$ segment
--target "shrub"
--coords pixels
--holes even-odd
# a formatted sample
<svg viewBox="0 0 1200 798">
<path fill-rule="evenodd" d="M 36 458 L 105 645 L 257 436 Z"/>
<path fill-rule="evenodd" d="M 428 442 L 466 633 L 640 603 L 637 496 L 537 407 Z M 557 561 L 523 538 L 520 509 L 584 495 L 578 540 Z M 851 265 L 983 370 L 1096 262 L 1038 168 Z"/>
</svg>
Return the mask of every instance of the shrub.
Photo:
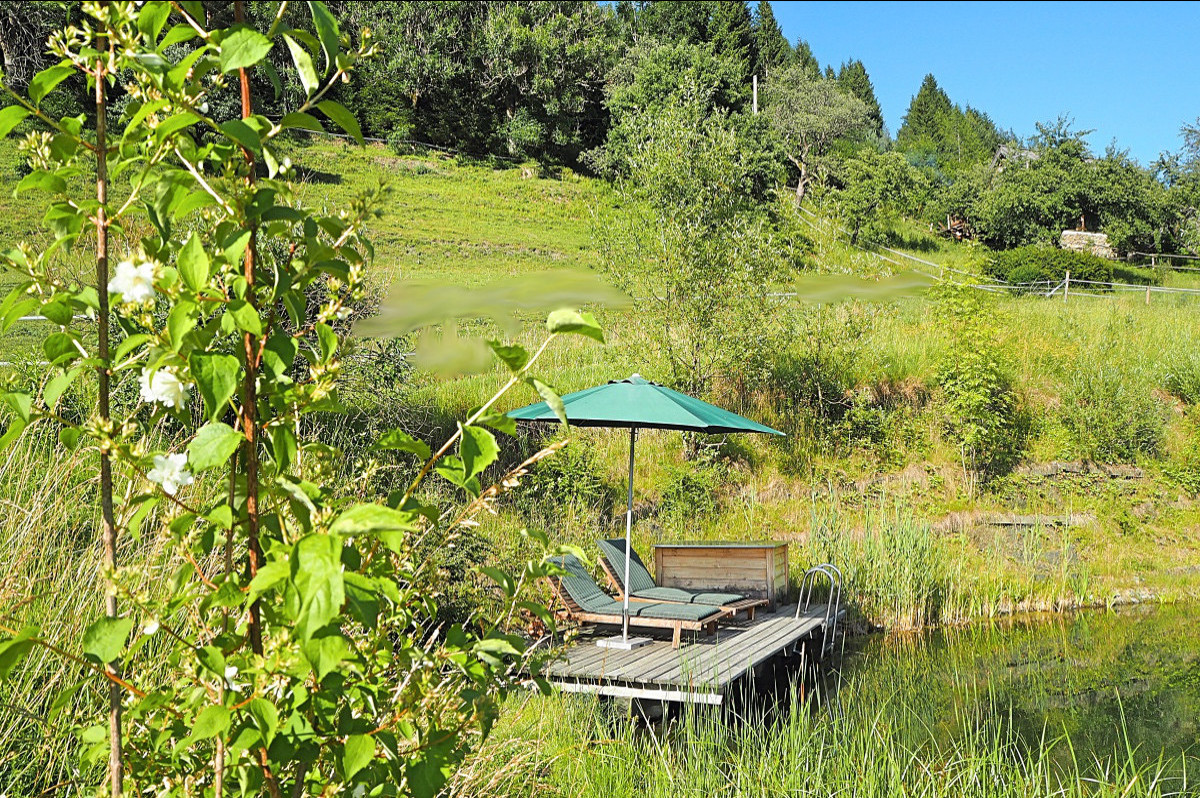
<svg viewBox="0 0 1200 798">
<path fill-rule="evenodd" d="M 1166 418 L 1164 405 L 1141 385 L 1116 368 L 1084 368 L 1073 373 L 1063 396 L 1063 424 L 1072 436 L 1078 453 L 1085 458 L 1101 462 L 1132 462 L 1143 456 L 1155 456 L 1160 453 L 1164 441 Z"/>
<path fill-rule="evenodd" d="M 599 512 L 614 505 L 612 489 L 603 482 L 594 447 L 583 445 L 569 445 L 553 456 L 539 463 L 522 481 L 520 485 L 511 495 L 511 502 L 530 520 L 544 520 L 549 522 L 562 517 L 567 506 Z M 532 446 L 530 454 L 548 444 L 548 440 Z"/>
<path fill-rule="evenodd" d="M 707 456 L 701 456 L 695 460 L 669 469 L 669 479 L 662 492 L 661 511 L 667 515 L 696 519 L 714 514 L 718 505 L 717 493 L 725 477 L 725 470 L 719 462 Z"/>
<path fill-rule="evenodd" d="M 965 286 L 948 284 L 944 290 L 941 309 L 951 328 L 953 339 L 939 368 L 938 381 L 944 393 L 946 432 L 960 448 L 964 468 L 968 473 L 986 477 L 1005 472 L 1015 464 L 1023 444 L 1026 426 L 1012 381 L 996 340 L 994 330 L 988 326 L 980 296 Z"/>
<path fill-rule="evenodd" d="M 1110 261 L 1090 253 L 1039 246 L 1025 246 L 1010 250 L 998 252 L 984 262 L 984 272 L 990 276 L 1014 284 L 1028 283 L 1040 281 L 1061 281 L 1069 271 L 1073 280 L 1100 282 L 1111 282 L 1113 277 L 1113 266 Z"/>
</svg>

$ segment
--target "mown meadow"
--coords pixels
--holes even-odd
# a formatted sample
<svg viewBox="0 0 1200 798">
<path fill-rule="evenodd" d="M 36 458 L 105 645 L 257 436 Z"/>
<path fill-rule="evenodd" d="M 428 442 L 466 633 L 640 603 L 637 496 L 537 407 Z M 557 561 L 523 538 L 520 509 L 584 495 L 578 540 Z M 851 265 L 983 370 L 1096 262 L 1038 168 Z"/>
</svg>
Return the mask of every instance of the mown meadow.
<svg viewBox="0 0 1200 798">
<path fill-rule="evenodd" d="M 675 433 L 647 433 L 639 445 L 635 545 L 685 538 L 776 538 L 790 540 L 793 581 L 814 561 L 836 561 L 846 572 L 853 630 L 897 630 L 965 622 L 1030 610 L 1064 610 L 1135 602 L 1188 602 L 1200 586 L 1197 492 L 1200 488 L 1200 361 L 1192 346 L 1200 324 L 1189 296 L 1045 299 L 933 289 L 925 298 L 815 306 L 789 296 L 772 300 L 767 338 L 741 356 L 737 379 L 712 384 L 710 398 L 789 433 L 781 442 L 736 438 L 690 441 Z M 904 784 L 915 794 L 1162 794 L 1178 787 L 1138 760 L 1118 761 L 1093 784 L 1060 767 L 1063 741 L 1014 759 L 1006 725 L 982 724 L 933 748 L 876 731 L 915 700 L 851 679 L 842 692 L 852 709 L 836 724 L 802 708 L 733 726 L 696 716 L 656 736 L 596 708 L 559 698 L 518 700 L 481 757 L 509 763 L 496 771 L 483 760 L 467 767 L 457 787 L 473 794 L 540 793 L 547 778 L 585 794 L 621 793 L 632 782 L 663 794 L 827 792 L 835 785 L 858 784 L 860 794 L 889 794 Z M 570 172 L 307 139 L 294 142 L 304 198 L 333 207 L 378 180 L 390 187 L 387 211 L 370 231 L 377 250 L 370 280 L 378 298 L 398 279 L 479 287 L 516 275 L 581 269 L 609 273 L 612 234 L 630 207 L 609 185 Z M 8 625 L 40 622 L 57 639 L 72 640 L 99 611 L 94 480 L 52 441 L 32 438 L 7 451 L 0 469 L 0 607 Z M 536 469 L 450 550 L 430 552 L 442 569 L 442 608 L 463 615 L 494 599 L 474 575 L 475 564 L 518 564 L 527 554 L 522 528 L 586 548 L 619 527 L 627 441 L 606 431 L 570 430 L 568 446 Z M 502 381 L 499 370 L 452 377 L 414 368 L 407 357 L 415 341 L 359 341 L 346 354 L 349 415 L 312 418 L 323 437 L 348 453 L 328 466 L 367 495 L 383 495 L 410 475 L 410 465 L 366 451 L 377 433 L 395 425 L 437 440 Z M 35 793 L 71 779 L 79 745 L 69 727 L 100 695 L 81 694 L 50 722 L 24 708 L 42 706 L 79 674 L 49 658 L 31 667 L 0 703 L 0 739 L 0 778 Z M 563 393 L 636 372 L 655 380 L 669 377 L 655 318 L 635 298 L 622 306 L 596 308 L 607 343 L 568 339 L 545 353 L 542 369 Z M 1009 461 L 985 473 L 968 467 L 947 386 L 961 361 L 964 329 L 983 348 L 1010 403 L 1000 409 Z M 821 224 L 794 222 L 788 247 L 801 254 L 776 286 L 785 294 L 809 271 L 886 274 L 892 265 Z M 925 260 L 973 273 L 987 252 L 940 241 L 913 224 L 896 230 L 897 244 Z M 22 238 L 38 226 L 36 204 L 10 196 L 20 167 L 9 142 L 0 149 L 0 207 L 7 237 Z M 124 538 L 121 559 L 166 574 L 168 557 L 149 534 Z M 39 355 L 22 333 L 32 322 L 17 324 L 2 345 L 11 379 Z M 536 449 L 540 432 L 504 439 L 496 475 Z M 522 317 L 514 333 L 481 319 L 466 332 L 537 342 L 536 320 Z M 507 397 L 505 409 L 538 399 L 526 388 Z M 1167 274 L 1166 285 L 1194 286 L 1185 276 Z M 862 762 L 885 763 L 864 777 Z"/>
</svg>

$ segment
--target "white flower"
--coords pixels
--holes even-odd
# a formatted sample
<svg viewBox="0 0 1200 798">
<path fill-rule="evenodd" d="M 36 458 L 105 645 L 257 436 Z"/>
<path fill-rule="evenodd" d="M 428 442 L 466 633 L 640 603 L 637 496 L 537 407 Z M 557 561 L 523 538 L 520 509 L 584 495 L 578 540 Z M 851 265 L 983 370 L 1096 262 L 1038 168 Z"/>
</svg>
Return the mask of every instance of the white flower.
<svg viewBox="0 0 1200 798">
<path fill-rule="evenodd" d="M 133 304 L 142 304 L 152 300 L 155 296 L 154 281 L 156 263 L 150 260 L 142 259 L 137 261 L 129 260 L 122 261 L 118 264 L 114 275 L 107 286 L 111 293 L 120 295 L 124 303 Z"/>
<path fill-rule="evenodd" d="M 140 377 L 141 395 L 142 400 L 148 403 L 158 403 L 170 408 L 179 409 L 183 407 L 187 398 L 185 385 L 180 379 L 176 371 L 169 368 L 162 368 L 153 372 L 143 371 Z"/>
<path fill-rule="evenodd" d="M 236 683 L 233 681 L 236 677 L 239 671 L 237 666 L 230 665 L 225 668 L 224 674 L 225 684 L 226 688 L 234 692 L 240 693 L 245 685 Z"/>
<path fill-rule="evenodd" d="M 142 629 L 142 633 L 147 636 L 152 636 L 159 630 L 160 626 L 159 620 L 156 618 L 152 618 L 145 623 Z"/>
<path fill-rule="evenodd" d="M 166 455 L 155 455 L 153 459 L 153 467 L 147 474 L 148 479 L 160 485 L 167 494 L 174 495 L 178 492 L 179 488 L 192 484 L 194 476 L 186 469 L 187 457 L 183 454 L 170 454 Z"/>
<path fill-rule="evenodd" d="M 337 319 L 344 320 L 350 317 L 353 311 L 351 308 L 343 306 L 337 310 L 336 315 Z"/>
</svg>

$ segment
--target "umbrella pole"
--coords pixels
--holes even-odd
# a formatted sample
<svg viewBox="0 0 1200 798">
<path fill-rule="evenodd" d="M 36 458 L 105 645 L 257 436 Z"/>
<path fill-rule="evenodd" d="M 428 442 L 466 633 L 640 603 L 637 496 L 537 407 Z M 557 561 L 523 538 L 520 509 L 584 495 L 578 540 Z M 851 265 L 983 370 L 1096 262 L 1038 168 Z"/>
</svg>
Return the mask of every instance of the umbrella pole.
<svg viewBox="0 0 1200 798">
<path fill-rule="evenodd" d="M 625 589 L 621 592 L 625 594 L 625 605 L 621 610 L 621 640 L 629 640 L 629 559 L 632 555 L 633 545 L 630 540 L 633 534 L 633 453 L 634 445 L 637 441 L 637 427 L 629 427 L 629 509 L 625 511 L 625 581 L 623 582 Z"/>
</svg>

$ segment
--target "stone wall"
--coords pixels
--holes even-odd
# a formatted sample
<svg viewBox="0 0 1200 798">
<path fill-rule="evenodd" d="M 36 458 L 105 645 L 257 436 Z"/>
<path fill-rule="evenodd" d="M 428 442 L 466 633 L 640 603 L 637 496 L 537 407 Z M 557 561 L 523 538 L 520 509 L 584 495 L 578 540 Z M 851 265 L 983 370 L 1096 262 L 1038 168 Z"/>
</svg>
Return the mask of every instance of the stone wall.
<svg viewBox="0 0 1200 798">
<path fill-rule="evenodd" d="M 1068 230 L 1061 233 L 1060 245 L 1063 249 L 1086 252 L 1109 259 L 1115 260 L 1117 256 L 1108 241 L 1107 235 L 1099 233 Z"/>
</svg>

